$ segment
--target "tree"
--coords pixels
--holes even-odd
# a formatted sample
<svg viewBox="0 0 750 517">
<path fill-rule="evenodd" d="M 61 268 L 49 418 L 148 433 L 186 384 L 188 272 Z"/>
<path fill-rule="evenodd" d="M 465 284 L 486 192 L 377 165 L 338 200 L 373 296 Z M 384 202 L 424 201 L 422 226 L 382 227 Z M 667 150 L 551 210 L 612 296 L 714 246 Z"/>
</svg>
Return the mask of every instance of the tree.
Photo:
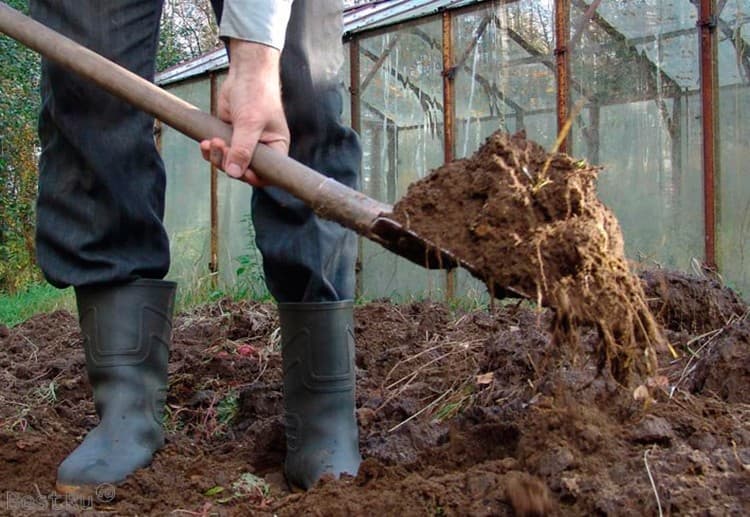
<svg viewBox="0 0 750 517">
<path fill-rule="evenodd" d="M 39 278 L 39 272 L 35 269 L 34 230 L 34 206 L 36 195 L 37 161 L 39 146 L 36 135 L 36 119 L 39 106 L 38 88 L 39 84 L 39 57 L 32 51 L 4 36 L 0 36 L 0 291 L 13 291 L 23 286 L 31 280 Z M 12 7 L 23 12 L 28 12 L 27 0 L 4 0 Z"/>
<path fill-rule="evenodd" d="M 160 27 L 160 40 L 157 58 L 157 70 L 161 71 L 184 61 L 198 57 L 207 52 L 214 49 L 219 45 L 218 30 L 209 0 L 165 0 Z"/>
<path fill-rule="evenodd" d="M 37 163 L 40 150 L 36 129 L 39 104 L 40 59 L 37 54 L 4 35 L 0 35 L 0 292 L 13 292 L 32 282 L 41 280 L 41 274 L 36 266 L 34 240 L 35 216 L 35 203 L 37 191 Z M 161 70 L 185 60 L 194 58 L 216 47 L 218 43 L 218 33 L 209 0 L 166 0 L 161 23 L 161 34 L 156 67 Z M 12 8 L 28 14 L 28 0 L 3 0 Z"/>
</svg>

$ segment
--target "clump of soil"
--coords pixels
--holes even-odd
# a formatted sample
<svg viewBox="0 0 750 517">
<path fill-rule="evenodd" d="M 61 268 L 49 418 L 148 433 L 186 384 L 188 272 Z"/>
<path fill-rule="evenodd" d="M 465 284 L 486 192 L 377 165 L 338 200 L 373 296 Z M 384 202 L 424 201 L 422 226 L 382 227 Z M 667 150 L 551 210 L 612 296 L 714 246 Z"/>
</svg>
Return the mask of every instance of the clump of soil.
<svg viewBox="0 0 750 517">
<path fill-rule="evenodd" d="M 356 307 L 357 410 L 363 463 L 356 477 L 323 481 L 306 493 L 290 493 L 282 475 L 285 446 L 278 322 L 274 306 L 223 300 L 181 314 L 175 320 L 165 423 L 167 444 L 150 464 L 115 489 L 111 503 L 73 502 L 54 496 L 55 468 L 97 422 L 86 376 L 80 334 L 75 316 L 65 312 L 40 314 L 0 335 L 0 515 L 75 515 L 88 508 L 113 515 L 281 515 L 637 515 L 674 514 L 745 515 L 750 507 L 750 319 L 747 308 L 717 286 L 705 282 L 697 292 L 692 279 L 670 274 L 665 281 L 672 287 L 669 300 L 650 292 L 649 303 L 673 308 L 656 313 L 679 357 L 661 354 L 658 375 L 662 378 L 648 402 L 634 399 L 633 392 L 598 374 L 596 363 L 568 361 L 546 332 L 555 315 L 521 305 L 462 312 L 431 301 L 401 305 L 379 302 Z M 587 354 L 601 345 L 596 327 L 581 327 L 581 347 Z M 710 315 L 687 316 L 695 302 L 716 308 Z M 694 333 L 698 320 L 704 331 Z M 689 298 L 700 291 L 700 301 Z"/>
<path fill-rule="evenodd" d="M 727 401 L 750 404 L 750 355 L 746 354 L 750 343 L 750 333 L 745 321 L 748 317 L 748 307 L 734 291 L 722 285 L 715 279 L 682 274 L 666 270 L 654 270 L 641 273 L 647 297 L 654 313 L 667 331 L 671 342 L 684 343 L 691 357 L 683 369 L 682 376 L 687 387 L 693 392 L 708 393 Z"/>
<path fill-rule="evenodd" d="M 645 293 L 654 314 L 662 321 L 668 322 L 670 330 L 695 334 L 701 334 L 715 330 L 725 325 L 733 319 L 742 316 L 747 308 L 741 298 L 729 288 L 721 285 L 716 279 L 685 274 L 662 269 L 644 271 L 641 275 Z"/>
<path fill-rule="evenodd" d="M 497 132 L 470 158 L 456 161 L 435 170 L 425 178 L 411 185 L 406 195 L 394 208 L 393 217 L 404 226 L 473 265 L 488 286 L 495 284 L 520 292 L 555 310 L 554 334 L 560 342 L 576 349 L 579 329 L 583 324 L 595 324 L 602 337 L 601 346 L 597 351 L 602 369 L 605 365 L 619 381 L 627 380 L 632 370 L 644 376 L 654 373 L 656 361 L 654 349 L 663 345 L 663 338 L 645 301 L 641 284 L 629 269 L 625 258 L 622 234 L 615 216 L 598 200 L 595 183 L 598 170 L 582 161 L 576 161 L 564 154 L 549 154 L 539 145 L 526 139 L 524 132 L 513 135 Z"/>
</svg>

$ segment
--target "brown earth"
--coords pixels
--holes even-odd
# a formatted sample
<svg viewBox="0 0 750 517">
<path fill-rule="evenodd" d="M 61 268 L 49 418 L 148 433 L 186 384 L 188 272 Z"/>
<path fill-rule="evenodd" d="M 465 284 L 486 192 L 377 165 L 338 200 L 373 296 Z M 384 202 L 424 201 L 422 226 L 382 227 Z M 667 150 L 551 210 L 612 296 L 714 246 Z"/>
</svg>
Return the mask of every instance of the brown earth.
<svg viewBox="0 0 750 517">
<path fill-rule="evenodd" d="M 592 354 L 599 345 L 599 332 L 591 325 L 581 328 L 580 357 L 572 356 L 553 344 L 547 331 L 554 314 L 548 309 L 536 311 L 525 304 L 461 313 L 430 301 L 397 306 L 386 302 L 371 303 L 356 309 L 358 413 L 364 462 L 356 478 L 324 481 L 308 493 L 289 493 L 281 474 L 284 446 L 278 324 L 272 305 L 223 301 L 180 314 L 175 323 L 166 424 L 168 443 L 150 466 L 116 489 L 113 502 L 94 505 L 97 511 L 120 515 L 545 515 L 656 515 L 660 506 L 665 515 L 748 515 L 750 511 L 750 320 L 747 306 L 731 292 L 708 280 L 659 271 L 641 275 L 646 296 L 677 356 L 661 354 L 659 370 L 646 387 L 627 389 L 600 374 Z M 91 504 L 52 498 L 56 466 L 96 422 L 85 375 L 79 333 L 73 314 L 59 312 L 39 315 L 0 334 L 0 515 L 71 515 Z"/>
<path fill-rule="evenodd" d="M 539 145 L 527 139 L 524 132 L 511 135 L 498 131 L 489 137 L 482 147 L 469 158 L 454 161 L 434 170 L 426 177 L 410 185 L 407 193 L 394 207 L 393 216 L 401 225 L 471 264 L 476 275 L 492 289 L 495 285 L 513 290 L 554 309 L 553 336 L 562 347 L 575 348 L 578 344 L 578 331 L 582 324 L 595 325 L 602 337 L 596 352 L 601 370 L 612 373 L 618 382 L 630 382 L 632 372 L 644 377 L 654 375 L 656 349 L 664 346 L 663 336 L 649 311 L 640 283 L 630 270 L 625 257 L 622 232 L 614 215 L 597 197 L 596 180 L 599 169 L 562 153 L 548 153 Z"/>
</svg>

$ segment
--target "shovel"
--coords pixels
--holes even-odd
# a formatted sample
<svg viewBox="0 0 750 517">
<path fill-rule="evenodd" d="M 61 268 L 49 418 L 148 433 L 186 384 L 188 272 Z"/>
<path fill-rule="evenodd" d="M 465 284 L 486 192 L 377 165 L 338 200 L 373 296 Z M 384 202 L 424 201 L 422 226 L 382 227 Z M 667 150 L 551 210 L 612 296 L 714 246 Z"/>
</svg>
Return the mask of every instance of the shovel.
<svg viewBox="0 0 750 517">
<path fill-rule="evenodd" d="M 334 221 L 379 244 L 392 252 L 426 268 L 435 269 L 450 269 L 460 265 L 479 278 L 484 278 L 478 268 L 408 229 L 389 217 L 392 212 L 392 206 L 373 199 L 259 143 L 251 162 L 251 168 L 268 184 L 285 190 L 305 203 L 321 218 Z M 150 114 L 189 137 L 197 141 L 218 137 L 231 142 L 232 129 L 230 125 L 165 91 L 146 80 L 0 2 L 0 31 L 49 59 L 91 81 L 115 96 Z M 527 297 L 506 287 L 495 285 L 487 285 L 495 297 Z"/>
</svg>

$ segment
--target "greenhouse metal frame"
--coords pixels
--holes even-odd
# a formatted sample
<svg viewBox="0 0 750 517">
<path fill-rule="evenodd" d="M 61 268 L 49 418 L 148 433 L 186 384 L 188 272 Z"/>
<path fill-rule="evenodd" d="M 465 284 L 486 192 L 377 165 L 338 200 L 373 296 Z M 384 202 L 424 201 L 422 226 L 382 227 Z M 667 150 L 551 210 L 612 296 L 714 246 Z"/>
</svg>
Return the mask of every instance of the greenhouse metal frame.
<svg viewBox="0 0 750 517">
<path fill-rule="evenodd" d="M 598 163 L 609 155 L 612 164 L 629 160 L 627 171 L 608 176 L 601 197 L 613 200 L 615 213 L 636 242 L 641 228 L 659 227 L 644 247 L 656 255 L 633 258 L 705 274 L 728 271 L 727 281 L 748 295 L 750 261 L 746 233 L 750 231 L 750 188 L 739 167 L 749 161 L 744 112 L 749 110 L 750 60 L 745 24 L 750 20 L 750 2 L 739 0 L 585 0 L 505 1 L 394 0 L 368 3 L 345 11 L 346 77 L 349 94 L 344 117 L 364 139 L 363 189 L 368 195 L 392 203 L 402 195 L 405 186 L 440 164 L 467 155 L 496 127 L 514 131 L 523 129 L 546 146 Z M 425 272 L 362 241 L 358 266 L 358 293 L 371 297 L 388 296 L 400 289 L 411 295 L 439 293 L 451 300 L 478 286 L 462 274 Z M 227 61 L 221 50 L 162 74 L 158 80 L 167 88 L 184 80 L 209 77 L 210 108 L 215 113 L 217 88 Z M 220 238 L 218 178 L 215 170 L 211 175 L 210 232 L 210 272 L 218 272 Z M 732 147 L 728 152 L 735 169 L 727 174 L 728 186 L 721 187 L 720 97 L 727 99 Z M 652 197 L 642 206 L 627 197 L 641 189 Z M 636 121 L 615 131 L 612 121 L 623 115 Z M 731 206 L 722 205 L 723 194 L 732 199 Z M 669 244 L 684 230 L 678 245 Z M 670 224 L 657 221 L 667 213 Z M 628 222 L 639 214 L 646 221 Z M 430 285 L 419 294 L 419 285 Z"/>
</svg>

